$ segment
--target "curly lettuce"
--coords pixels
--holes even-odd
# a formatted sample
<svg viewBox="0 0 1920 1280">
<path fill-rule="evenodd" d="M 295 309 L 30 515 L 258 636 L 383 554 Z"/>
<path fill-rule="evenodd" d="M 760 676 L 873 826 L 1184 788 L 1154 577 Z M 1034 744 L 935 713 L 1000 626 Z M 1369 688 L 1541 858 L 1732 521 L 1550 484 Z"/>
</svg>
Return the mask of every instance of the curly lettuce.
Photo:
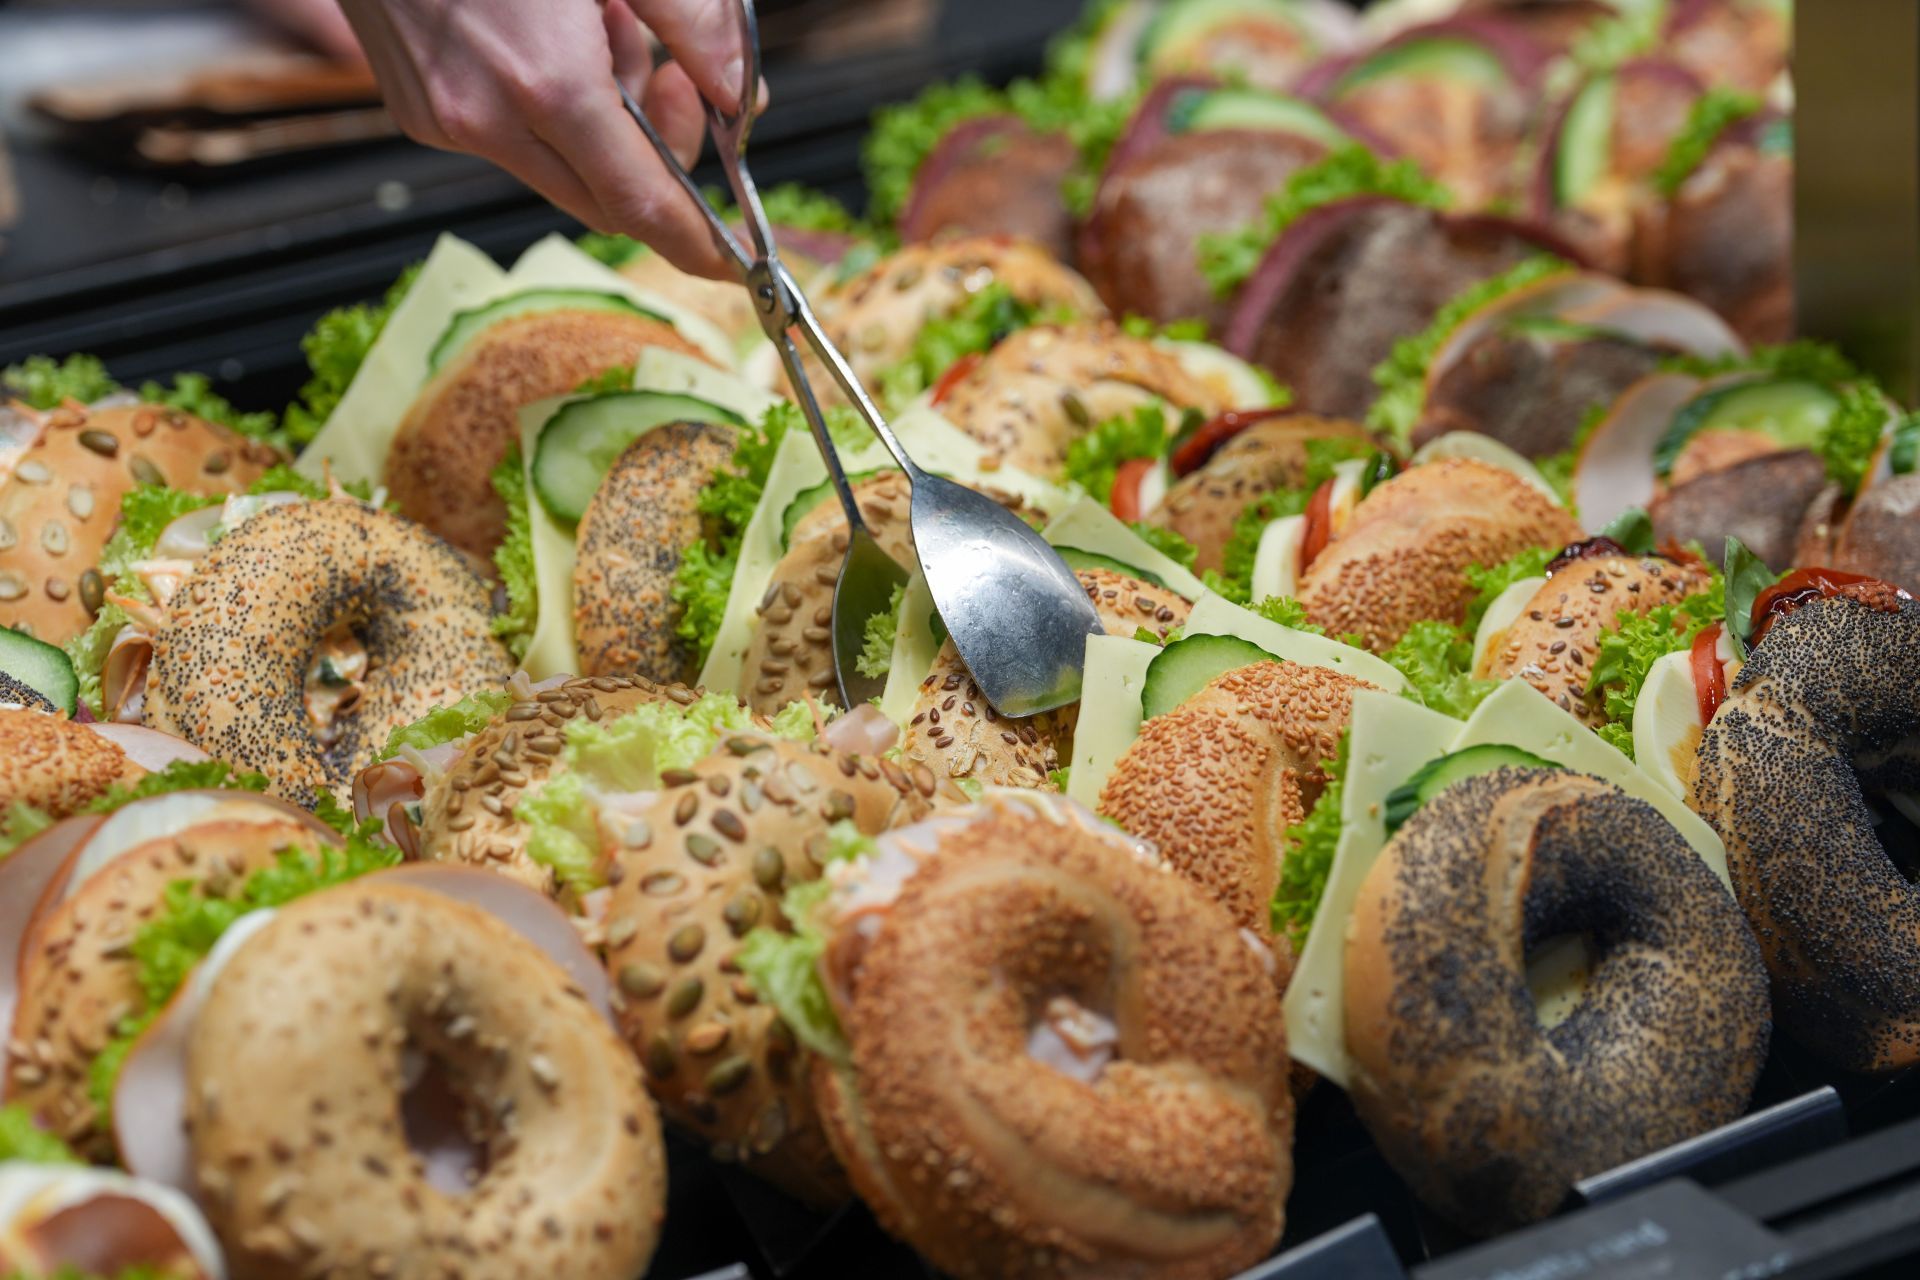
<svg viewBox="0 0 1920 1280">
<path fill-rule="evenodd" d="M 602 881 L 600 860 L 599 797 L 608 794 L 649 792 L 660 786 L 661 774 L 693 766 L 729 734 L 764 732 L 751 712 L 730 696 L 710 693 L 687 705 L 666 701 L 646 703 L 618 717 L 597 721 L 574 719 L 564 730 L 565 743 L 555 775 L 516 804 L 514 815 L 528 825 L 528 856 L 551 869 L 562 883 L 581 893 L 598 887 Z M 803 703 L 797 716 L 789 706 L 772 720 L 775 733 L 800 742 L 812 738 L 816 728 Z"/>
<path fill-rule="evenodd" d="M 1377 195 L 1432 207 L 1444 207 L 1452 201 L 1446 189 L 1425 176 L 1410 160 L 1386 162 L 1364 146 L 1353 144 L 1334 149 L 1325 159 L 1294 172 L 1280 192 L 1269 197 L 1260 218 L 1238 231 L 1202 234 L 1199 244 L 1200 269 L 1218 296 L 1228 296 L 1251 275 L 1270 246 L 1297 220 L 1313 210 L 1351 197 Z"/>
<path fill-rule="evenodd" d="M 996 281 L 973 293 L 952 313 L 930 319 L 920 327 L 907 354 L 895 365 L 881 372 L 878 381 L 881 399 L 896 412 L 934 385 L 950 367 L 966 356 L 986 352 L 1010 334 L 1040 323 L 1068 323 L 1076 317 L 1065 308 L 1043 308 L 1019 299 L 1006 284 Z"/>
<path fill-rule="evenodd" d="M 539 595 L 533 548 L 530 507 L 521 449 L 515 444 L 490 474 L 490 486 L 506 507 L 505 535 L 493 554 L 493 562 L 506 598 L 506 609 L 491 619 L 492 634 L 502 639 L 515 660 L 523 660 L 539 621 Z"/>
<path fill-rule="evenodd" d="M 36 1164 L 80 1165 L 84 1162 L 57 1136 L 41 1128 L 35 1120 L 30 1108 L 19 1104 L 0 1105 L 0 1161 L 18 1161 Z"/>
<path fill-rule="evenodd" d="M 1458 719 L 1465 719 L 1497 688 L 1500 682 L 1472 677 L 1473 638 L 1471 632 L 1445 621 L 1427 620 L 1416 623 L 1381 657 L 1405 676 L 1409 686 L 1406 696 L 1431 709 Z"/>
<path fill-rule="evenodd" d="M 0 859 L 8 856 L 22 844 L 53 825 L 54 820 L 48 814 L 34 806 L 16 800 L 10 803 L 4 812 L 0 812 Z"/>
<path fill-rule="evenodd" d="M 1345 779 L 1349 763 L 1349 733 L 1342 732 L 1334 759 L 1322 761 L 1328 780 L 1303 822 L 1288 828 L 1285 834 L 1288 847 L 1280 866 L 1279 876 L 1270 906 L 1270 921 L 1275 935 L 1284 934 L 1292 944 L 1297 955 L 1304 945 L 1328 883 L 1342 829 L 1341 812 Z"/>
<path fill-rule="evenodd" d="M 107 1045 L 88 1068 L 88 1094 L 103 1117 L 111 1112 L 113 1089 L 122 1065 L 145 1028 L 173 997 L 192 970 L 236 921 L 253 911 L 281 907 L 299 898 L 342 884 L 400 861 L 400 851 L 360 830 L 349 836 L 341 848 L 283 849 L 273 865 L 255 870 L 228 892 L 218 892 L 205 883 L 182 879 L 169 884 L 163 892 L 159 912 L 138 929 L 129 947 L 143 1008 L 119 1020 Z"/>
<path fill-rule="evenodd" d="M 435 708 L 419 719 L 392 730 L 376 760 L 391 759 L 405 749 L 426 750 L 466 737 L 479 731 L 513 704 L 513 695 L 505 690 L 479 690 L 450 705 Z"/>
<path fill-rule="evenodd" d="M 0 370 L 0 390 L 38 410 L 52 410 L 68 400 L 90 403 L 122 390 L 120 385 L 108 374 L 103 362 L 92 355 L 77 354 L 60 361 L 44 355 L 31 356 L 20 363 Z"/>
<path fill-rule="evenodd" d="M 791 887 L 783 896 L 781 913 L 791 928 L 788 932 L 763 924 L 749 933 L 738 954 L 739 968 L 764 1001 L 772 1005 L 804 1044 L 830 1061 L 845 1064 L 850 1052 L 820 972 L 820 963 L 830 936 L 822 915 L 833 890 L 824 878 Z M 872 855 L 875 843 L 849 821 L 843 819 L 829 827 L 823 866 Z"/>
<path fill-rule="evenodd" d="M 1136 520 L 1128 525 L 1131 530 L 1152 548 L 1191 572 L 1197 560 L 1198 550 L 1194 544 L 1176 531 Z"/>
<path fill-rule="evenodd" d="M 175 761 L 132 782 L 114 784 L 76 812 L 85 815 L 106 816 L 140 799 L 187 790 L 240 790 L 264 793 L 270 781 L 258 772 L 237 772 L 224 760 Z M 19 845 L 53 825 L 55 819 L 35 807 L 15 801 L 0 819 L 0 858 L 12 853 Z"/>
<path fill-rule="evenodd" d="M 1475 283 L 1447 303 L 1423 333 L 1399 339 L 1386 359 L 1373 370 L 1372 378 L 1381 391 L 1368 413 L 1367 424 L 1405 443 L 1410 437 L 1423 409 L 1428 375 L 1433 361 L 1448 338 L 1467 320 L 1487 306 L 1541 280 L 1573 271 L 1572 265 L 1553 255 L 1541 254 L 1528 257 L 1502 273 Z"/>
<path fill-rule="evenodd" d="M 310 443 L 336 408 L 378 337 L 418 276 L 422 264 L 416 263 L 405 269 L 379 302 L 338 308 L 323 315 L 301 342 L 311 375 L 283 416 L 287 439 L 296 446 Z"/>
<path fill-rule="evenodd" d="M 899 612 L 905 589 L 903 585 L 896 585 L 885 609 L 868 617 L 864 625 L 862 650 L 855 663 L 857 673 L 869 678 L 885 677 L 891 669 L 892 654 L 897 634 Z"/>
<path fill-rule="evenodd" d="M 1709 587 L 1676 603 L 1657 605 L 1645 614 L 1623 611 L 1616 615 L 1616 628 L 1601 635 L 1591 670 L 1587 693 L 1598 696 L 1608 721 L 1597 730 L 1600 737 L 1629 758 L 1634 759 L 1632 725 L 1638 698 L 1654 664 L 1667 654 L 1688 650 L 1698 634 L 1722 620 L 1725 610 L 1725 578 L 1715 570 Z"/>
<path fill-rule="evenodd" d="M 1760 97 L 1723 86 L 1714 86 L 1693 102 L 1686 123 L 1672 139 L 1666 157 L 1651 177 L 1655 190 L 1671 199 L 1706 160 L 1727 130 L 1756 115 L 1764 105 Z"/>
<path fill-rule="evenodd" d="M 1069 444 L 1062 476 L 1063 482 L 1079 485 L 1090 496 L 1104 505 L 1109 502 L 1119 466 L 1129 460 L 1162 458 L 1170 440 L 1169 418 L 1163 405 L 1151 402 L 1125 414 L 1102 420 Z"/>
<path fill-rule="evenodd" d="M 1468 605 L 1464 625 L 1469 634 L 1476 632 L 1487 611 L 1499 596 L 1519 581 L 1545 575 L 1547 566 L 1562 548 L 1532 547 L 1520 551 L 1506 561 L 1496 565 L 1471 565 L 1465 572 L 1466 580 L 1478 593 Z"/>
</svg>

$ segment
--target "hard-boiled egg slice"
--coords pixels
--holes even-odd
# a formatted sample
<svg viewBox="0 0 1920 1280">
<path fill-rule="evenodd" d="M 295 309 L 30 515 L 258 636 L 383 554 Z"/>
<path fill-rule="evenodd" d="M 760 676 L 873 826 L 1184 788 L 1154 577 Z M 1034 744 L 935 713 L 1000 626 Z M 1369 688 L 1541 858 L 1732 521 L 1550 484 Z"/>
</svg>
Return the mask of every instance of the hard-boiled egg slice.
<svg viewBox="0 0 1920 1280">
<path fill-rule="evenodd" d="M 1291 516 L 1270 522 L 1263 531 L 1256 552 L 1250 584 L 1251 597 L 1256 601 L 1275 596 L 1291 597 L 1297 595 L 1306 525 L 1305 516 Z"/>
<path fill-rule="evenodd" d="M 1519 580 L 1506 589 L 1489 605 L 1475 633 L 1471 672 L 1477 678 L 1485 678 L 1493 658 L 1503 643 L 1506 635 L 1523 610 L 1548 580 L 1544 575 Z"/>
<path fill-rule="evenodd" d="M 1635 760 L 1638 766 L 1682 799 L 1690 794 L 1703 729 L 1689 651 L 1684 650 L 1663 656 L 1652 666 L 1635 706 L 1632 727 Z"/>
</svg>

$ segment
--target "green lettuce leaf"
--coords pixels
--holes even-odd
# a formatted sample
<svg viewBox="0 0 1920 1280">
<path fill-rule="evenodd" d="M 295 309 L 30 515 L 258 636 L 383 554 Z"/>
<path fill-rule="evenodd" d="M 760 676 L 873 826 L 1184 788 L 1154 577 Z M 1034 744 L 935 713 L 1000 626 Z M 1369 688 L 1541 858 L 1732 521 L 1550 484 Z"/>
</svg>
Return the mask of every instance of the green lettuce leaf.
<svg viewBox="0 0 1920 1280">
<path fill-rule="evenodd" d="M 712 751 L 726 734 L 761 732 L 751 712 L 730 696 L 709 693 L 687 706 L 668 701 L 646 703 L 618 717 L 597 722 L 576 718 L 564 730 L 566 742 L 555 775 L 515 805 L 515 816 L 529 825 L 528 856 L 552 869 L 561 882 L 581 893 L 599 886 L 600 840 L 597 799 L 600 794 L 649 791 L 658 787 L 662 773 L 690 767 Z M 813 719 L 802 704 L 798 717 L 789 706 L 773 719 L 775 731 L 794 740 L 810 740 L 814 733 Z"/>
<path fill-rule="evenodd" d="M 1663 656 L 1689 649 L 1698 634 L 1721 620 L 1725 611 L 1725 577 L 1716 571 L 1708 588 L 1675 603 L 1656 606 L 1644 614 L 1622 611 L 1616 615 L 1615 628 L 1600 637 L 1588 685 L 1589 695 L 1599 695 L 1608 722 L 1598 729 L 1599 736 L 1632 760 L 1633 756 L 1632 723 L 1637 701 L 1652 666 Z"/>
<path fill-rule="evenodd" d="M 1197 547 L 1176 531 L 1140 521 L 1129 523 L 1129 528 L 1152 548 L 1191 571 L 1197 559 Z"/>
<path fill-rule="evenodd" d="M 1137 459 L 1157 459 L 1164 455 L 1170 439 L 1168 416 L 1162 404 L 1154 403 L 1140 406 L 1130 414 L 1122 414 L 1100 422 L 1069 444 L 1062 481 L 1079 485 L 1086 493 L 1104 505 L 1109 503 L 1118 468 L 1124 462 Z"/>
<path fill-rule="evenodd" d="M 865 619 L 862 651 L 856 661 L 856 670 L 863 676 L 876 679 L 887 675 L 891 668 L 891 659 L 897 633 L 899 611 L 904 593 L 904 585 L 895 585 L 886 609 Z"/>
<path fill-rule="evenodd" d="M 589 232 L 576 239 L 577 247 L 603 265 L 616 270 L 649 250 L 646 245 L 625 235 L 594 232 Z"/>
<path fill-rule="evenodd" d="M 311 375 L 285 413 L 284 426 L 289 440 L 297 446 L 311 442 L 337 406 L 368 353 L 418 275 L 421 264 L 411 265 L 403 272 L 379 302 L 339 308 L 324 315 L 301 343 Z"/>
<path fill-rule="evenodd" d="M 43 355 L 36 355 L 0 371 L 0 388 L 38 410 L 52 410 L 68 399 L 89 403 L 121 390 L 119 384 L 108 375 L 103 362 L 91 355 L 73 355 L 58 361 Z"/>
<path fill-rule="evenodd" d="M 1475 679 L 1471 673 L 1473 646 L 1472 633 L 1445 621 L 1429 620 L 1416 623 L 1381 657 L 1405 676 L 1409 683 L 1408 697 L 1429 708 L 1458 719 L 1466 719 L 1499 686 L 1497 681 Z"/>
<path fill-rule="evenodd" d="M 30 1109 L 20 1104 L 0 1105 L 0 1161 L 19 1161 L 38 1164 L 80 1165 L 84 1162 L 57 1136 L 39 1127 Z"/>
<path fill-rule="evenodd" d="M 1758 113 L 1764 105 L 1761 98 L 1724 86 L 1715 86 L 1693 102 L 1687 121 L 1671 141 L 1667 155 L 1652 177 L 1654 188 L 1671 199 L 1705 161 L 1727 130 Z"/>
<path fill-rule="evenodd" d="M 478 732 L 513 703 L 512 694 L 504 690 L 483 689 L 475 692 L 450 705 L 436 708 L 420 719 L 392 730 L 376 760 L 390 760 L 404 748 L 427 750 Z"/>
<path fill-rule="evenodd" d="M 4 812 L 0 812 L 0 859 L 8 856 L 22 844 L 52 826 L 54 822 L 50 815 L 31 805 L 15 800 L 10 803 Z"/>
<path fill-rule="evenodd" d="M 1349 762 L 1349 735 L 1343 731 L 1334 759 L 1322 762 L 1329 778 L 1316 802 L 1302 823 L 1288 828 L 1285 834 L 1289 847 L 1281 863 L 1279 877 L 1270 906 L 1270 918 L 1274 933 L 1287 935 L 1297 955 L 1306 940 L 1330 875 L 1342 828 L 1341 811 L 1345 779 Z"/>
<path fill-rule="evenodd" d="M 1448 338 L 1479 310 L 1527 286 L 1574 269 L 1568 262 L 1547 254 L 1532 255 L 1504 272 L 1473 284 L 1446 304 L 1423 333 L 1397 340 L 1388 358 L 1373 370 L 1372 378 L 1382 391 L 1368 412 L 1368 425 L 1406 444 L 1423 410 L 1427 377 L 1433 361 Z"/>
<path fill-rule="evenodd" d="M 163 892 L 159 912 L 136 932 L 130 947 L 143 1009 L 120 1020 L 106 1046 L 88 1067 L 88 1093 L 102 1116 L 110 1114 L 113 1088 L 122 1064 L 141 1034 L 232 924 L 252 911 L 283 906 L 303 896 L 345 883 L 400 861 L 400 850 L 362 834 L 354 834 L 341 849 L 284 849 L 273 865 L 255 870 L 228 894 L 210 893 L 206 885 L 190 880 L 173 881 Z"/>
<path fill-rule="evenodd" d="M 224 760 L 175 761 L 130 783 L 116 783 L 86 806 L 81 812 L 98 815 L 110 814 L 131 803 L 154 796 L 189 790 L 236 790 L 263 792 L 269 787 L 269 778 L 257 772 L 237 772 Z"/>
<path fill-rule="evenodd" d="M 1510 587 L 1525 579 L 1544 575 L 1548 564 L 1557 556 L 1561 548 L 1534 547 L 1523 550 L 1499 565 L 1472 565 L 1466 570 L 1465 579 L 1478 593 L 1468 606 L 1464 626 L 1469 635 L 1476 632 L 1486 612 L 1498 597 Z"/>
<path fill-rule="evenodd" d="M 1006 284 L 996 281 L 968 296 L 954 312 L 927 320 L 916 334 L 908 354 L 901 361 L 881 373 L 877 382 L 884 403 L 896 412 L 934 385 L 947 370 L 967 355 L 983 353 L 1014 332 L 1039 323 L 1065 323 L 1074 319 L 1072 313 L 1058 308 L 1043 309 L 1018 299 Z"/>
<path fill-rule="evenodd" d="M 1327 204 L 1359 196 L 1378 195 L 1433 207 L 1444 207 L 1452 200 L 1446 189 L 1423 175 L 1412 161 L 1385 162 L 1364 146 L 1354 144 L 1337 148 L 1321 161 L 1293 173 L 1282 190 L 1268 198 L 1262 217 L 1238 231 L 1202 234 L 1199 244 L 1200 268 L 1217 295 L 1228 296 L 1251 275 L 1270 246 L 1300 217 Z"/>
<path fill-rule="evenodd" d="M 1245 606 L 1252 612 L 1282 626 L 1316 635 L 1326 635 L 1325 628 L 1309 621 L 1304 605 L 1293 597 L 1269 596 Z"/>
<path fill-rule="evenodd" d="M 143 400 L 179 409 L 208 421 L 224 425 L 242 435 L 279 443 L 279 419 L 270 411 L 247 412 L 236 410 L 228 400 L 212 391 L 211 379 L 201 373 L 176 374 L 171 387 L 150 381 L 143 384 L 138 393 Z"/>
<path fill-rule="evenodd" d="M 507 610 L 491 619 L 492 633 L 503 640 L 516 660 L 523 659 L 539 621 L 538 583 L 535 566 L 528 494 L 521 449 L 515 444 L 490 475 L 490 485 L 506 507 L 506 528 L 502 543 L 494 550 L 493 560 L 507 599 Z"/>
<path fill-rule="evenodd" d="M 1758 597 L 1779 579 L 1739 538 L 1730 536 L 1726 540 L 1723 564 L 1725 581 L 1724 620 L 1733 638 L 1736 654 L 1745 658 L 1756 626 L 1753 609 Z"/>
<path fill-rule="evenodd" d="M 632 391 L 635 375 L 635 366 L 631 364 L 610 366 L 598 374 L 582 380 L 571 393 L 577 396 L 594 396 Z"/>
<path fill-rule="evenodd" d="M 821 914 L 831 895 L 831 885 L 823 879 L 790 887 L 782 899 L 782 913 L 792 929 L 788 933 L 763 924 L 749 933 L 738 954 L 740 969 L 764 1001 L 772 1005 L 804 1044 L 830 1061 L 844 1065 L 851 1055 L 818 967 L 829 939 Z M 842 820 L 830 826 L 823 866 L 872 854 L 874 840 L 862 834 L 850 821 Z"/>
</svg>

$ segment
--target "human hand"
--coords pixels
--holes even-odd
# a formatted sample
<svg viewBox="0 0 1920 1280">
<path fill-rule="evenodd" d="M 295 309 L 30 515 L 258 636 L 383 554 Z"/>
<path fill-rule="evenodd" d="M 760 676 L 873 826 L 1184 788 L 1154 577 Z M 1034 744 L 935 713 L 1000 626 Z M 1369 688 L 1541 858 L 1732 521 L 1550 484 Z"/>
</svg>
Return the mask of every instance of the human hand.
<svg viewBox="0 0 1920 1280">
<path fill-rule="evenodd" d="M 691 167 L 706 131 L 701 95 L 728 112 L 737 106 L 743 65 L 734 0 L 544 0 L 340 0 L 385 93 L 388 109 L 405 133 L 430 146 L 473 153 L 494 162 L 597 231 L 626 233 L 651 245 L 681 269 L 731 279 L 731 269 L 712 241 L 706 222 L 622 107 L 614 76 L 643 107 L 681 164 Z M 676 61 L 654 68 L 647 27 L 674 53 Z"/>
</svg>

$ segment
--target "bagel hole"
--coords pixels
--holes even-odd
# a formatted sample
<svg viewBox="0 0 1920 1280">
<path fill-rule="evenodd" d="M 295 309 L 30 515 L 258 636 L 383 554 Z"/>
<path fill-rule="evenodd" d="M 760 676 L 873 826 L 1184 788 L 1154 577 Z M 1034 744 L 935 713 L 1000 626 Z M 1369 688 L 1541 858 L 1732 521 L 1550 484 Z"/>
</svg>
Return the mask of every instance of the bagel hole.
<svg viewBox="0 0 1920 1280">
<path fill-rule="evenodd" d="M 365 682 L 373 667 L 362 623 L 348 617 L 336 621 L 321 634 L 308 661 L 304 689 L 304 705 L 319 742 L 330 747 L 345 734 L 345 720 L 353 714 L 364 696 Z"/>
<path fill-rule="evenodd" d="M 1536 1021 L 1541 1028 L 1550 1030 L 1565 1022 L 1582 1003 L 1597 960 L 1597 950 L 1590 935 L 1582 933 L 1557 934 L 1528 946 L 1525 955 L 1525 970 L 1528 989 L 1536 1011 Z"/>
<path fill-rule="evenodd" d="M 403 1130 L 408 1147 L 423 1163 L 427 1183 L 446 1194 L 459 1195 L 470 1191 L 488 1171 L 489 1151 L 477 1112 L 464 1095 L 457 1076 L 439 1056 L 410 1045 L 403 1057 L 404 1088 L 400 1109 Z"/>
<path fill-rule="evenodd" d="M 1118 1055 L 1118 1029 L 1109 1015 L 1092 1007 L 1073 994 L 1057 993 L 1044 998 L 1032 1012 L 1028 1028 L 1027 1055 L 1042 1066 L 1089 1084 L 1097 1081 L 1107 1067 Z"/>
</svg>

